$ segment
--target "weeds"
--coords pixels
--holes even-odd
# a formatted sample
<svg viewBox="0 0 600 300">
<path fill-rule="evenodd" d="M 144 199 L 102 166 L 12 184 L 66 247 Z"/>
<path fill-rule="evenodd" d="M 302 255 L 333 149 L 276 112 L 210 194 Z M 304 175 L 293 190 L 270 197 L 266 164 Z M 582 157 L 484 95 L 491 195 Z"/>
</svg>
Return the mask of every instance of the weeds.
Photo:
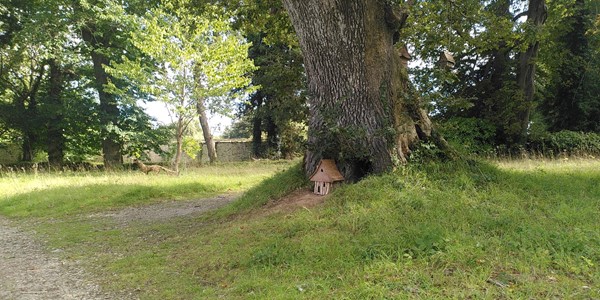
<svg viewBox="0 0 600 300">
<path fill-rule="evenodd" d="M 59 218 L 35 227 L 54 248 L 63 248 L 67 257 L 81 260 L 102 279 L 105 287 L 118 290 L 126 290 L 143 299 L 217 299 L 346 299 L 549 298 L 600 298 L 600 184 L 600 162 L 583 160 L 552 162 L 535 161 L 503 162 L 499 166 L 474 161 L 412 165 L 381 176 L 371 176 L 354 185 L 347 185 L 335 191 L 321 207 L 289 213 L 253 214 L 265 202 L 306 184 L 298 167 L 282 172 L 254 187 L 238 202 L 208 216 L 175 220 L 153 225 L 136 224 L 117 230 L 110 220 L 92 220 L 54 212 Z M 35 189 L 24 186 L 26 192 L 15 192 L 7 198 L 29 195 L 44 203 Z M 164 182 L 163 191 L 178 185 L 178 181 Z M 242 181 L 241 190 L 253 185 Z M 224 185 L 237 184 L 238 178 Z"/>
</svg>

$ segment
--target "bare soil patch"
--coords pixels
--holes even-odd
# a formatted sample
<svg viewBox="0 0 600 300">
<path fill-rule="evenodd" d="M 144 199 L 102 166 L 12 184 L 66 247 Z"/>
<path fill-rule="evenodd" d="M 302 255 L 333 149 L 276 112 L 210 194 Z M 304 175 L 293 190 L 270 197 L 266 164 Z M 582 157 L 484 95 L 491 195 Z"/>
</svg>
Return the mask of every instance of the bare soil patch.
<svg viewBox="0 0 600 300">
<path fill-rule="evenodd" d="M 95 283 L 92 277 L 81 269 L 76 262 L 61 260 L 60 255 L 61 250 L 50 251 L 44 247 L 43 243 L 34 239 L 35 232 L 29 232 L 24 230 L 16 223 L 0 216 L 0 299 L 7 300 L 36 300 L 71 299 L 83 300 L 94 299 L 129 299 L 133 296 L 108 294 L 102 291 L 99 285 Z M 88 218 L 111 218 L 120 226 L 125 227 L 135 222 L 157 222 L 180 217 L 192 217 L 221 207 L 235 200 L 237 194 L 227 194 L 211 198 L 180 201 L 174 201 L 137 207 L 131 207 L 116 211 L 89 215 Z M 270 202 L 264 207 L 258 211 L 256 215 L 291 212 L 300 208 L 311 208 L 324 202 L 327 196 L 319 196 L 306 189 L 296 191 L 285 197 Z"/>
<path fill-rule="evenodd" d="M 39 300 L 72 299 L 82 300 L 95 299 L 130 299 L 132 296 L 107 294 L 102 291 L 98 284 L 74 262 L 60 259 L 60 250 L 50 251 L 32 236 L 36 233 L 23 230 L 18 224 L 0 216 L 0 300 Z M 237 197 L 233 194 L 204 199 L 199 199 L 184 201 L 174 201 L 138 207 L 132 207 L 113 212 L 89 215 L 93 218 L 113 218 L 121 226 L 125 227 L 134 222 L 155 222 L 180 217 L 192 216 L 216 209 L 231 202 Z"/>
<path fill-rule="evenodd" d="M 270 202 L 262 209 L 263 213 L 288 213 L 300 208 L 311 208 L 316 206 L 325 202 L 328 197 L 328 195 L 323 196 L 314 194 L 311 190 L 303 188 L 295 191 L 288 195 L 284 197 Z"/>
<path fill-rule="evenodd" d="M 210 198 L 204 198 L 200 199 L 172 201 L 150 205 L 135 207 L 130 207 L 116 211 L 90 215 L 89 218 L 113 218 L 120 226 L 126 226 L 133 222 L 155 222 L 172 219 L 178 217 L 195 216 L 205 212 L 217 209 L 233 201 L 237 198 L 238 194 L 226 194 Z"/>
</svg>

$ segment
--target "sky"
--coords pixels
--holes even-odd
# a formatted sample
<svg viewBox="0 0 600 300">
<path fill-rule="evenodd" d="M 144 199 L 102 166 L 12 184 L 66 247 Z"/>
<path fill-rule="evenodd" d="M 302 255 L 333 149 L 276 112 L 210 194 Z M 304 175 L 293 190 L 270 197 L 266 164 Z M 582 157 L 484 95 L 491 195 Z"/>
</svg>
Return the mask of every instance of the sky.
<svg viewBox="0 0 600 300">
<path fill-rule="evenodd" d="M 174 120 L 172 120 L 164 103 L 157 101 L 147 102 L 145 103 L 140 100 L 139 104 L 148 114 L 156 119 L 161 124 L 168 124 L 173 123 Z M 209 111 L 208 117 L 209 119 L 209 125 L 211 128 L 213 135 L 217 136 L 221 135 L 226 128 L 231 125 L 233 121 L 231 118 L 218 115 L 211 115 Z"/>
</svg>

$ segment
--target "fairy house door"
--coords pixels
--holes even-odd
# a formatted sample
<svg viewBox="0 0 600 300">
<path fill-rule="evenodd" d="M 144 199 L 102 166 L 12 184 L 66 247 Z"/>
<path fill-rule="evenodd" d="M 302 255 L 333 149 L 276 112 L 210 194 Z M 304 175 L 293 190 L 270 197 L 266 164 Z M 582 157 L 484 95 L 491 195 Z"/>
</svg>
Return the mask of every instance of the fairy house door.
<svg viewBox="0 0 600 300">
<path fill-rule="evenodd" d="M 343 175 L 338 170 L 334 160 L 328 159 L 322 159 L 316 169 L 310 178 L 310 181 L 314 182 L 314 193 L 320 195 L 327 195 L 332 189 L 335 183 L 343 181 L 344 179 Z"/>
</svg>

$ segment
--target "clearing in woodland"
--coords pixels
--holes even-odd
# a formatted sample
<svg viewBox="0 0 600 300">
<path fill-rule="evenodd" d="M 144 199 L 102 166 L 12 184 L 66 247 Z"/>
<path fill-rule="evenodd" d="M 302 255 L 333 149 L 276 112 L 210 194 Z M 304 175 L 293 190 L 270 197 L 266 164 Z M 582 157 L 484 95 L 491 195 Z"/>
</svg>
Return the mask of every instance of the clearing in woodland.
<svg viewBox="0 0 600 300">
<path fill-rule="evenodd" d="M 343 186 L 325 198 L 314 198 L 304 191 L 308 187 L 299 166 L 281 162 L 260 162 L 212 167 L 182 174 L 181 178 L 164 175 L 148 176 L 141 174 L 72 174 L 4 177 L 0 179 L 0 213 L 43 245 L 40 251 L 69 265 L 74 264 L 107 293 L 142 299 L 206 299 L 407 298 L 600 298 L 600 162 L 593 160 L 527 161 L 486 163 L 470 161 L 410 165 L 384 175 L 368 177 L 357 184 Z"/>
</svg>

